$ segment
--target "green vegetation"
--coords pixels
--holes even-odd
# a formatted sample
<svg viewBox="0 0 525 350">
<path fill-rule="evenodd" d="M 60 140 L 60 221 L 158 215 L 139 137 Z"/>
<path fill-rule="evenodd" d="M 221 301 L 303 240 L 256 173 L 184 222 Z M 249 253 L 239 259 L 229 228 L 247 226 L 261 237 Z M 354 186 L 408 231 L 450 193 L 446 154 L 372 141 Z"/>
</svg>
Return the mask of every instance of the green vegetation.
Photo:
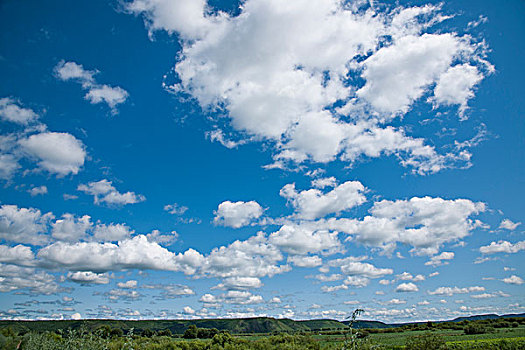
<svg viewBox="0 0 525 350">
<path fill-rule="evenodd" d="M 507 350 L 525 349 L 525 318 L 510 318 L 467 320 L 456 322 L 429 322 L 399 325 L 398 327 L 357 329 L 355 318 L 360 311 L 356 310 L 347 324 L 331 320 L 298 321 L 263 318 L 236 320 L 147 321 L 112 321 L 108 320 L 74 321 L 38 321 L 34 322 L 10 321 L 0 321 L 0 350 L 49 350 L 53 349 L 80 350 L 159 350 L 163 349 L 180 350 L 263 350 L 268 349 L 323 350 L 410 349 L 427 350 L 499 349 Z M 221 325 L 238 331 L 235 333 L 217 327 Z M 281 327 L 292 330 L 282 332 L 272 330 Z M 260 332 L 244 332 L 250 328 L 255 328 Z M 214 327 L 202 327 L 203 324 Z"/>
</svg>

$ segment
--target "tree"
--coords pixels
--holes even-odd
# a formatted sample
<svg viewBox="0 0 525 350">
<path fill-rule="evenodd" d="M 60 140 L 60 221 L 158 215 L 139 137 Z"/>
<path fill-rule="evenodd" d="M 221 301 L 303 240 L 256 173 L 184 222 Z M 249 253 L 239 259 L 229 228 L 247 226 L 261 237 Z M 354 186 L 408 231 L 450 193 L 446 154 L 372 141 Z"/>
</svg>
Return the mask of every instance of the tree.
<svg viewBox="0 0 525 350">
<path fill-rule="evenodd" d="M 446 349 L 446 343 L 441 337 L 436 335 L 429 332 L 427 332 L 422 335 L 418 335 L 409 337 L 406 342 L 405 347 L 406 350 L 442 350 Z"/>
<path fill-rule="evenodd" d="M 183 338 L 188 339 L 196 339 L 198 336 L 198 330 L 196 326 L 197 325 L 191 324 L 186 330 L 183 335 Z"/>
</svg>

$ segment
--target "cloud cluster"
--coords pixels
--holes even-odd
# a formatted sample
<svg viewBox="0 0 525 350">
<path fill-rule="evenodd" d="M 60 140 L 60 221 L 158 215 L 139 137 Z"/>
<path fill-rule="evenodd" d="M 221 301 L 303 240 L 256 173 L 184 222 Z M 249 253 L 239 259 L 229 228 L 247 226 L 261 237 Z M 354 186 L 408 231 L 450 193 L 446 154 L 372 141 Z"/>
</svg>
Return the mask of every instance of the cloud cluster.
<svg viewBox="0 0 525 350">
<path fill-rule="evenodd" d="M 330 214 L 337 214 L 366 202 L 366 198 L 364 194 L 366 188 L 358 181 L 349 181 L 337 186 L 332 184 L 331 181 L 327 183 L 323 183 L 321 178 L 314 185 L 326 187 L 334 187 L 331 191 L 324 193 L 320 190 L 315 188 L 298 192 L 295 188 L 295 184 L 287 184 L 280 190 L 280 195 L 288 200 L 295 210 L 295 216 L 299 218 L 311 220 L 324 217 Z"/>
<path fill-rule="evenodd" d="M 263 209 L 257 202 L 253 201 L 246 202 L 240 201 L 237 202 L 225 201 L 220 203 L 215 213 L 214 223 L 217 225 L 221 225 L 234 228 L 239 228 L 247 225 L 254 220 L 259 218 L 263 213 Z"/>
<path fill-rule="evenodd" d="M 145 196 L 129 191 L 121 194 L 112 184 L 112 182 L 105 179 L 103 179 L 97 182 L 90 182 L 87 184 L 80 184 L 77 189 L 87 194 L 93 195 L 95 204 L 106 204 L 112 206 L 121 206 L 129 204 L 135 204 L 146 200 Z"/>
<path fill-rule="evenodd" d="M 205 0 L 190 3 L 182 0 L 135 0 L 125 4 L 130 13 L 144 16 L 150 33 L 160 30 L 179 35 L 183 48 L 175 67 L 178 83 L 168 87 L 174 92 L 190 94 L 205 109 L 224 109 L 231 121 L 233 128 L 257 139 L 270 140 L 275 146 L 274 167 L 284 167 L 289 162 L 301 163 L 306 161 L 327 162 L 336 159 L 353 162 L 362 157 L 399 156 L 402 165 L 413 167 L 419 173 L 432 173 L 451 166 L 468 165 L 470 154 L 466 151 L 441 155 L 422 139 L 407 136 L 405 128 L 387 126 L 389 121 L 408 112 L 416 102 L 426 97 L 436 106 L 458 106 L 462 119 L 477 84 L 494 69 L 484 58 L 486 50 L 482 43 L 475 42 L 472 37 L 451 32 L 435 33 L 430 27 L 448 18 L 440 13 L 439 5 L 380 10 L 360 2 L 352 4 L 335 0 L 295 0 L 282 3 L 271 0 L 249 0 L 244 2 L 238 15 L 210 11 Z"/>
<path fill-rule="evenodd" d="M 9 180 L 21 166 L 19 162 L 23 158 L 36 161 L 40 169 L 61 177 L 71 174 L 76 175 L 84 164 L 86 157 L 85 145 L 73 135 L 68 133 L 47 131 L 47 126 L 38 121 L 39 115 L 31 109 L 22 107 L 19 101 L 9 98 L 0 98 L 0 118 L 8 122 L 15 123 L 25 128 L 23 131 L 0 135 L 0 178 Z M 47 193 L 47 188 L 43 186 L 34 190 L 33 194 L 43 194 Z"/>
<path fill-rule="evenodd" d="M 55 68 L 55 74 L 57 78 L 63 81 L 73 80 L 81 84 L 82 88 L 87 91 L 86 95 L 83 97 L 92 104 L 106 103 L 112 109 L 112 114 L 117 114 L 118 112 L 116 106 L 125 102 L 129 95 L 127 91 L 118 86 L 114 87 L 108 85 L 95 83 L 94 75 L 98 73 L 97 71 L 93 71 L 85 70 L 83 66 L 75 62 L 70 62 L 60 61 Z"/>
<path fill-rule="evenodd" d="M 501 240 L 497 242 L 492 242 L 487 246 L 483 246 L 479 248 L 479 251 L 484 254 L 507 253 L 516 253 L 520 251 L 525 250 L 525 241 L 521 241 L 514 243 L 502 240 Z"/>
</svg>

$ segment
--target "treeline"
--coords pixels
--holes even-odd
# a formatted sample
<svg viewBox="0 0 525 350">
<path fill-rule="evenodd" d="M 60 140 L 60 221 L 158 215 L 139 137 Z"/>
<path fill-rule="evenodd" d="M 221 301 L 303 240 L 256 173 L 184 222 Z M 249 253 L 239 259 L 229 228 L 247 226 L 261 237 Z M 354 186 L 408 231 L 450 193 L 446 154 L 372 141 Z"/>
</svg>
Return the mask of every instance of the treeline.
<svg viewBox="0 0 525 350">
<path fill-rule="evenodd" d="M 517 317 L 515 318 L 500 318 L 494 319 L 470 320 L 465 320 L 458 322 L 431 322 L 407 324 L 398 327 L 382 328 L 365 328 L 359 329 L 358 335 L 365 337 L 370 334 L 395 333 L 402 333 L 408 331 L 421 331 L 444 330 L 463 330 L 467 334 L 481 334 L 494 332 L 496 329 L 505 328 L 516 328 L 521 325 L 525 325 L 525 317 Z M 337 329 L 321 329 L 314 332 L 323 335 L 343 335 L 345 331 Z"/>
</svg>

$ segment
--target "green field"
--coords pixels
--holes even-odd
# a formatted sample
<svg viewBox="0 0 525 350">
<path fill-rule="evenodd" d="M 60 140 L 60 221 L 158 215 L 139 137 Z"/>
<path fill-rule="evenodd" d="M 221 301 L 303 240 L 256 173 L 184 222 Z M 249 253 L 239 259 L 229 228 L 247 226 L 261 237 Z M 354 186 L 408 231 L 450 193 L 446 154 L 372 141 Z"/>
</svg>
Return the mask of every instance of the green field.
<svg viewBox="0 0 525 350">
<path fill-rule="evenodd" d="M 180 350 L 263 350 L 267 349 L 300 350 L 384 349 L 431 350 L 495 349 L 512 350 L 525 349 L 525 317 L 513 318 L 483 319 L 470 321 L 408 324 L 379 328 L 352 329 L 342 323 L 332 320 L 292 321 L 263 318 L 228 320 L 124 321 L 101 320 L 79 321 L 0 321 L 0 350 L 59 350 L 159 350 L 163 349 Z"/>
</svg>

